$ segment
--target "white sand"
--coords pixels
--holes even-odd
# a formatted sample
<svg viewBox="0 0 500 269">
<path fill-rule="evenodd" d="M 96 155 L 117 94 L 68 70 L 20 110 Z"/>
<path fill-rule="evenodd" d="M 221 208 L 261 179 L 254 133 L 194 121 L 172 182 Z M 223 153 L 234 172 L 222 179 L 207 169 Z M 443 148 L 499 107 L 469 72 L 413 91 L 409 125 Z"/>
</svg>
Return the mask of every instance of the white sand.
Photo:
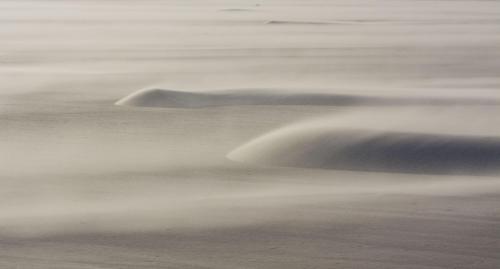
<svg viewBox="0 0 500 269">
<path fill-rule="evenodd" d="M 449 141 L 463 143 L 456 135 L 471 137 L 471 149 L 479 149 L 484 136 L 498 136 L 500 48 L 499 21 L 500 5 L 499 1 L 366 1 L 362 0 L 316 1 L 273 0 L 256 2 L 220 0 L 32 1 L 0 0 L 0 150 L 0 268 L 121 268 L 333 268 L 374 269 L 498 268 L 500 264 L 500 182 L 496 173 L 485 175 L 411 172 L 314 169 L 235 162 L 225 158 L 227 153 L 276 129 L 326 118 L 344 131 L 357 127 L 355 134 L 374 131 L 384 135 L 375 152 L 384 152 L 398 140 L 397 134 L 411 133 L 409 147 L 441 141 L 433 150 L 442 150 Z M 175 106 L 161 98 L 160 107 L 138 106 L 114 106 L 115 102 L 141 89 L 171 89 L 179 97 L 196 91 L 195 97 Z M 319 93 L 329 97 L 328 105 L 300 102 Z M 338 96 L 355 98 L 356 102 L 333 103 Z M 281 100 L 292 93 L 297 103 Z M 231 89 L 222 99 L 218 89 Z M 270 102 L 268 96 L 280 96 L 277 102 Z M 196 100 L 202 104 L 193 109 Z"/>
</svg>

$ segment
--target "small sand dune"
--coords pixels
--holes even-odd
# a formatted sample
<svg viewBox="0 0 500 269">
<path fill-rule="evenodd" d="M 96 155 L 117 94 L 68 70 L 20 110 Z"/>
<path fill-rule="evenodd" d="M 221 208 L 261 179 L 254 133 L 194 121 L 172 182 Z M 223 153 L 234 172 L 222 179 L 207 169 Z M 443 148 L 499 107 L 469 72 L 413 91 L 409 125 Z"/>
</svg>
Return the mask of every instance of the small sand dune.
<svg viewBox="0 0 500 269">
<path fill-rule="evenodd" d="M 363 129 L 346 129 L 320 126 L 303 128 L 300 125 L 292 128 L 284 128 L 264 135 L 240 147 L 228 154 L 229 159 L 237 161 L 268 165 L 294 167 L 349 170 L 435 174 L 464 174 L 471 175 L 492 174 L 500 171 L 500 137 L 476 136 L 416 133 L 392 131 L 378 131 Z"/>
<path fill-rule="evenodd" d="M 309 94 L 305 93 L 286 93 L 269 90 L 226 90 L 203 92 L 197 92 L 177 91 L 157 89 L 149 89 L 134 93 L 116 102 L 117 105 L 151 107 L 185 107 L 189 108 L 219 106 L 258 105 L 353 105 L 364 100 L 363 98 L 347 95 L 329 94 L 313 93 Z"/>
<path fill-rule="evenodd" d="M 297 105 L 320 106 L 339 106 L 380 105 L 385 106 L 396 105 L 454 105 L 458 104 L 465 105 L 500 105 L 499 100 L 490 98 L 469 98 L 437 97 L 408 97 L 374 96 L 325 93 L 289 92 L 281 90 L 265 89 L 250 89 L 222 90 L 199 92 L 180 91 L 160 89 L 145 89 L 134 93 L 119 100 L 114 104 L 124 106 L 150 107 L 181 108 L 197 108 L 221 106 L 264 105 Z"/>
</svg>

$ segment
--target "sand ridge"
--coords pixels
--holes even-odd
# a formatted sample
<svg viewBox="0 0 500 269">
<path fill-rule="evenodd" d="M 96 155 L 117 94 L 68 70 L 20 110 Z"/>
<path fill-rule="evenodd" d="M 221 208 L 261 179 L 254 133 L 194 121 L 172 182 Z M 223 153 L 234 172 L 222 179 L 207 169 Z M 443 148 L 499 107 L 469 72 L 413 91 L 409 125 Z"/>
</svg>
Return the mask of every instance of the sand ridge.
<svg viewBox="0 0 500 269">
<path fill-rule="evenodd" d="M 261 136 L 227 154 L 228 158 L 237 161 L 258 164 L 310 168 L 333 169 L 380 172 L 391 172 L 429 174 L 467 174 L 472 175 L 491 174 L 496 175 L 500 170 L 500 137 L 484 137 L 386 132 L 379 133 L 367 130 L 337 130 L 333 129 L 327 132 L 310 129 L 296 130 L 296 132 L 279 132 Z"/>
<path fill-rule="evenodd" d="M 444 97 L 429 97 L 373 96 L 357 94 L 338 94 L 330 92 L 315 92 L 314 90 L 292 91 L 288 90 L 270 89 L 243 89 L 200 91 L 182 91 L 152 88 L 152 89 L 147 88 L 135 92 L 119 100 L 114 104 L 122 106 L 151 107 L 196 108 L 226 106 L 240 106 L 257 105 L 280 106 L 365 106 L 373 105 L 390 106 L 424 105 L 437 106 L 474 105 L 500 105 L 500 100 L 496 98 L 486 98 L 478 97 L 474 98 Z"/>
</svg>

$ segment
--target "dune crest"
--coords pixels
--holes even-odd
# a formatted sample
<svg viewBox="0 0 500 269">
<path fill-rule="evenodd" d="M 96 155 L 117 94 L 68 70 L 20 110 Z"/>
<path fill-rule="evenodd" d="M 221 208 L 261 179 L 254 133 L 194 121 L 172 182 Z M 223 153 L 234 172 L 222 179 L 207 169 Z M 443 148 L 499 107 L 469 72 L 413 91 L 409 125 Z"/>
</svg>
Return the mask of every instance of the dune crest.
<svg viewBox="0 0 500 269">
<path fill-rule="evenodd" d="M 296 105 L 319 106 L 350 106 L 373 105 L 387 106 L 396 105 L 454 105 L 458 104 L 467 105 L 496 105 L 500 104 L 499 100 L 492 98 L 467 98 L 441 97 L 418 97 L 384 96 L 371 96 L 355 94 L 340 94 L 324 92 L 307 92 L 309 91 L 298 92 L 270 89 L 249 89 L 217 90 L 201 92 L 181 91 L 161 89 L 144 89 L 131 94 L 117 101 L 115 104 L 123 106 L 180 108 L 198 108 L 220 106 L 264 105 Z"/>
<path fill-rule="evenodd" d="M 258 105 L 310 105 L 317 106 L 340 105 L 355 105 L 362 102 L 370 100 L 370 98 L 360 96 L 322 93 L 289 93 L 281 91 L 253 89 L 227 90 L 200 92 L 179 91 L 158 89 L 145 89 L 132 94 L 116 102 L 115 104 L 125 106 L 154 107 L 174 107 L 195 108 L 200 107 L 223 106 Z"/>
<path fill-rule="evenodd" d="M 335 126 L 326 121 L 313 124 L 299 124 L 285 127 L 263 135 L 237 148 L 228 154 L 228 158 L 235 161 L 274 166 L 364 171 L 434 174 L 449 174 L 482 175 L 500 172 L 500 137 L 483 135 L 455 135 L 443 133 L 430 133 L 410 131 L 390 130 L 379 130 L 357 127 Z"/>
</svg>

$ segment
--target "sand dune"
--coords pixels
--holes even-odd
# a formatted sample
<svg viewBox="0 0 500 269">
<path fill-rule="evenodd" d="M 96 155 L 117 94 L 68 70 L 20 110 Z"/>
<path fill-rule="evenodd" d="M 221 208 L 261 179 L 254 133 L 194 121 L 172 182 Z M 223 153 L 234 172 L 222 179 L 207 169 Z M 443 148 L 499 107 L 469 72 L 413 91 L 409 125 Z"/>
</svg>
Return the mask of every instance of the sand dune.
<svg viewBox="0 0 500 269">
<path fill-rule="evenodd" d="M 422 113 L 419 120 L 413 119 L 403 114 L 400 118 L 388 115 L 385 119 L 391 123 L 380 122 L 381 117 L 367 115 L 362 120 L 353 118 L 342 123 L 338 123 L 324 119 L 291 125 L 265 134 L 230 152 L 228 158 L 236 161 L 279 166 L 367 171 L 416 173 L 423 174 L 466 174 L 470 175 L 493 174 L 500 172 L 500 138 L 476 129 L 476 132 L 461 133 L 447 128 L 445 123 L 438 124 L 443 119 L 431 120 L 426 120 L 433 113 Z M 460 119 L 460 114 L 457 112 L 454 123 L 447 125 L 461 125 L 462 129 L 475 128 L 464 118 Z M 397 120 L 410 122 L 407 126 L 414 124 L 412 128 L 392 123 Z M 462 125 L 459 120 L 465 120 Z"/>
<path fill-rule="evenodd" d="M 351 105 L 363 101 L 364 98 L 347 95 L 303 93 L 291 93 L 289 94 L 281 92 L 269 90 L 227 90 L 203 92 L 195 92 L 179 91 L 156 89 L 145 89 L 132 94 L 116 102 L 117 105 L 152 107 L 199 107 L 222 106 L 251 105 Z"/>
<path fill-rule="evenodd" d="M 305 91 L 301 92 L 294 92 L 271 89 L 266 90 L 262 89 L 252 89 L 224 90 L 200 92 L 180 91 L 160 89 L 144 89 L 127 96 L 117 101 L 115 105 L 146 107 L 168 107 L 189 108 L 223 106 L 260 105 L 296 105 L 319 106 L 345 106 L 368 105 L 381 105 L 385 106 L 396 105 L 455 105 L 459 104 L 468 105 L 496 105 L 500 104 L 499 100 L 492 98 L 466 98 L 444 97 L 411 97 L 371 96 L 351 94 L 317 93 Z"/>
</svg>

